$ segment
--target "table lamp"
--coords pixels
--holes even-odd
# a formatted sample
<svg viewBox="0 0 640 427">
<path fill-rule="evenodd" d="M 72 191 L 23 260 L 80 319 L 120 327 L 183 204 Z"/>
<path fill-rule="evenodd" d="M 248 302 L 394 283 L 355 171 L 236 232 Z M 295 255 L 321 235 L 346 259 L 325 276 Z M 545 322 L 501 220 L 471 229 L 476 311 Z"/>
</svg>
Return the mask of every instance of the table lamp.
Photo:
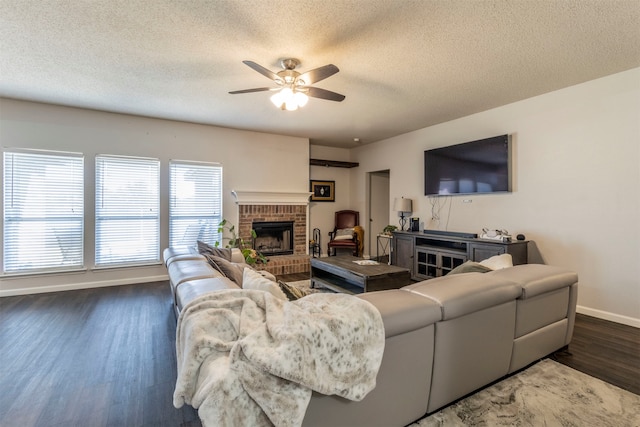
<svg viewBox="0 0 640 427">
<path fill-rule="evenodd" d="M 412 199 L 401 198 L 395 198 L 394 203 L 394 210 L 400 212 L 400 218 L 399 222 L 401 227 L 401 231 L 403 231 L 407 221 L 405 216 L 410 216 L 404 214 L 412 214 Z"/>
</svg>

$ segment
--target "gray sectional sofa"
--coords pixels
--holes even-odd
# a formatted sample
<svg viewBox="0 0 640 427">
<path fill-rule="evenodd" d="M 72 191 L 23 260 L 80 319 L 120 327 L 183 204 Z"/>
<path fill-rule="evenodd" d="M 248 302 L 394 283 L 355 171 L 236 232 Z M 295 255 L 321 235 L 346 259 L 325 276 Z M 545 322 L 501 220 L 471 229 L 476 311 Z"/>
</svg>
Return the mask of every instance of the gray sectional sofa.
<svg viewBox="0 0 640 427">
<path fill-rule="evenodd" d="M 538 264 L 525 264 L 485 273 L 454 274 L 409 285 L 399 289 L 366 293 L 356 296 L 370 302 L 380 311 L 385 329 L 386 343 L 375 389 L 359 402 L 313 393 L 303 422 L 303 426 L 404 426 L 474 391 L 522 368 L 569 344 L 572 336 L 576 309 L 578 280 L 576 273 L 561 268 Z M 210 266 L 205 258 L 193 250 L 170 249 L 164 251 L 177 313 L 190 301 L 204 293 L 237 288 L 238 285 Z"/>
</svg>

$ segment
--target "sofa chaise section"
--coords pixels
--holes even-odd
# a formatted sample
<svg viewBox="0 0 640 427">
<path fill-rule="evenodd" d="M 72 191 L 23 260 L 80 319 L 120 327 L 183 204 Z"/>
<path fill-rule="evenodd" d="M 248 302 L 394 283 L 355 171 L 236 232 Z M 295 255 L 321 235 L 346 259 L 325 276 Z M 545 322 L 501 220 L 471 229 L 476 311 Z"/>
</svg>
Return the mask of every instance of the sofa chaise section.
<svg viewBox="0 0 640 427">
<path fill-rule="evenodd" d="M 512 359 L 509 373 L 514 372 L 564 346 L 568 345 L 573 334 L 577 301 L 578 278 L 576 273 L 558 267 L 538 264 L 527 264 L 487 273 L 488 276 L 509 280 L 519 284 L 523 291 L 517 301 L 516 318 Z"/>
<path fill-rule="evenodd" d="M 382 427 L 406 425 L 421 417 L 426 413 L 432 375 L 435 323 L 441 319 L 441 309 L 434 301 L 400 290 L 389 290 L 362 294 L 357 296 L 373 304 L 381 313 L 386 335 L 384 354 L 376 381 L 376 388 L 372 391 L 360 402 L 350 401 L 337 396 L 328 396 L 313 392 L 302 426 L 378 426 Z"/>
</svg>

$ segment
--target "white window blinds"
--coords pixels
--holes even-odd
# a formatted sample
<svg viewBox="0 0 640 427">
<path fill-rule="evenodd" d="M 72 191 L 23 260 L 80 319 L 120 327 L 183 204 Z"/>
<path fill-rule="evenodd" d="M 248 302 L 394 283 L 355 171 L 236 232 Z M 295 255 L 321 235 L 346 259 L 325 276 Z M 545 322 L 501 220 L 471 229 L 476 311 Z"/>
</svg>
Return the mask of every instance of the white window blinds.
<svg viewBox="0 0 640 427">
<path fill-rule="evenodd" d="M 222 166 L 215 164 L 193 163 L 178 161 L 170 161 L 170 246 L 195 245 L 198 239 L 212 245 L 222 238 L 218 232 L 218 225 L 222 220 Z"/>
<path fill-rule="evenodd" d="M 3 153 L 4 176 L 3 187 L 3 271 L 7 273 L 24 273 L 65 269 L 63 270 L 83 268 L 84 193 L 83 164 L 84 160 L 82 154 L 33 151 L 7 151 Z"/>
<path fill-rule="evenodd" d="M 96 206 L 95 235 L 96 243 L 95 266 L 106 266 L 155 263 L 160 261 L 159 235 L 160 231 L 159 198 L 159 183 L 160 163 L 157 159 L 122 157 L 101 155 L 96 157 Z"/>
</svg>

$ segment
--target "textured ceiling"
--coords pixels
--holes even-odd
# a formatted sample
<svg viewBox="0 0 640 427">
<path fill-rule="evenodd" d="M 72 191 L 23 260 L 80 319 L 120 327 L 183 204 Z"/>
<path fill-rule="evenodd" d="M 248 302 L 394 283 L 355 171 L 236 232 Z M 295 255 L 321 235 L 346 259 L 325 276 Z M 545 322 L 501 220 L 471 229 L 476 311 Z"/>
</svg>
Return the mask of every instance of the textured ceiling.
<svg viewBox="0 0 640 427">
<path fill-rule="evenodd" d="M 355 137 L 365 144 L 625 70 L 640 66 L 640 0 L 525 0 L 437 0 L 233 0 L 223 1 L 129 0 L 0 0 L 0 96 L 310 138 L 312 144 L 353 147 Z M 279 111 L 269 102 L 269 92 L 229 95 L 230 90 L 270 86 L 270 80 L 241 63 L 249 59 L 277 72 L 280 57 L 300 58 L 300 72 L 332 63 L 341 71 L 315 86 L 347 95 L 343 103 L 314 99 L 296 112 Z"/>
</svg>

